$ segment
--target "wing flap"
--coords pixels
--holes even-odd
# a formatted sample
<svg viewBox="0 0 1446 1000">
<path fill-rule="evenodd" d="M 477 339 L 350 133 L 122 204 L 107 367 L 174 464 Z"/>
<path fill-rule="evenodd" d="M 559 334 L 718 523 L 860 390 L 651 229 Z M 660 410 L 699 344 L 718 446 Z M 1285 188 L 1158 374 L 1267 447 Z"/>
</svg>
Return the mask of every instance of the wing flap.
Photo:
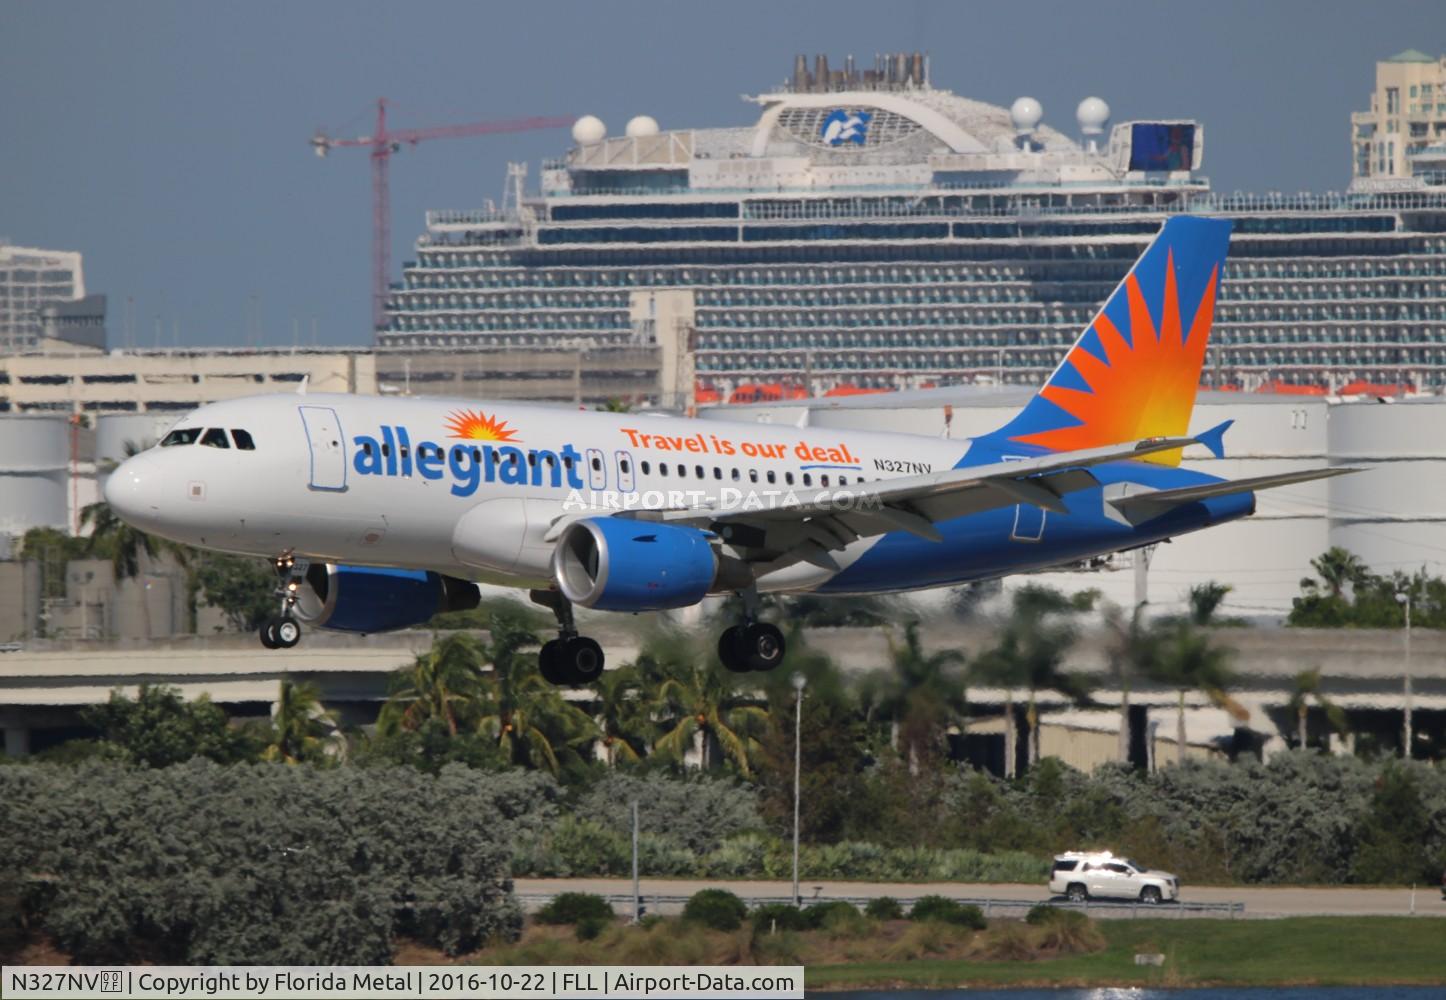
<svg viewBox="0 0 1446 1000">
<path fill-rule="evenodd" d="M 1165 490 L 1133 492 L 1141 488 L 1128 483 L 1117 484 L 1105 490 L 1105 505 L 1127 523 L 1135 525 L 1162 515 L 1179 506 L 1215 497 L 1254 491 L 1324 479 L 1360 471 L 1356 468 L 1336 468 L 1303 470 L 1238 480 L 1217 482 Z"/>
</svg>

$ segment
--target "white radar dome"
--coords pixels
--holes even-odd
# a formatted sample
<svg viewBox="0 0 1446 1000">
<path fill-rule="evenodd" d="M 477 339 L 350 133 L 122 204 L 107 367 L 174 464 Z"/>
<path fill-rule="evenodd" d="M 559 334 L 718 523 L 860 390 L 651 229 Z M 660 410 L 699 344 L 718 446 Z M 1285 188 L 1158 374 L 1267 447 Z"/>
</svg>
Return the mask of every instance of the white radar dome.
<svg viewBox="0 0 1446 1000">
<path fill-rule="evenodd" d="M 606 126 L 600 118 L 592 115 L 587 115 L 578 119 L 572 127 L 572 136 L 575 142 L 580 145 L 588 145 L 602 141 L 606 134 Z"/>
<path fill-rule="evenodd" d="M 1041 104 L 1036 99 L 1029 97 L 1020 97 L 1011 105 L 1010 112 L 1011 120 L 1018 134 L 1027 134 L 1033 131 L 1042 119 L 1043 111 Z"/>
<path fill-rule="evenodd" d="M 1111 113 L 1108 105 L 1103 99 L 1091 96 L 1086 98 L 1079 103 L 1076 113 L 1076 117 L 1082 133 L 1086 135 L 1099 135 L 1103 133 Z"/>
<path fill-rule="evenodd" d="M 646 115 L 638 115 L 629 120 L 625 129 L 626 136 L 633 138 L 656 136 L 660 130 L 658 123 L 653 117 Z"/>
</svg>

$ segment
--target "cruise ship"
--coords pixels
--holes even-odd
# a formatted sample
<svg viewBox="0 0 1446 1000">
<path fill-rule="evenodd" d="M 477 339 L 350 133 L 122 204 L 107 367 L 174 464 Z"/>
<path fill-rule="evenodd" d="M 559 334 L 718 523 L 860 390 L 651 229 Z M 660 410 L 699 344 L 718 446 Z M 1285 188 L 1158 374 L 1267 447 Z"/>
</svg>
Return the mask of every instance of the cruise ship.
<svg viewBox="0 0 1446 1000">
<path fill-rule="evenodd" d="M 1202 171 L 1206 128 L 1191 118 L 1111 123 L 1107 103 L 1094 96 L 1079 102 L 1070 134 L 1044 123 L 1041 105 L 1026 96 L 1005 109 L 932 86 L 927 57 L 911 53 L 876 56 L 870 66 L 799 57 L 785 83 L 753 98 L 758 118 L 744 127 L 666 129 L 640 114 L 616 137 L 594 116 L 577 120 L 566 156 L 542 163 L 538 192 L 525 192 L 526 166 L 512 165 L 513 196 L 482 211 L 429 211 L 416 253 L 391 291 L 379 346 L 442 350 L 662 343 L 690 359 L 692 381 L 704 396 L 740 399 L 973 383 L 1038 383 L 1170 213 L 1229 217 L 1236 225 L 1204 382 L 1213 388 L 1320 393 L 1427 390 L 1446 382 L 1446 189 L 1439 173 L 1367 190 L 1322 194 L 1222 194 Z"/>
</svg>

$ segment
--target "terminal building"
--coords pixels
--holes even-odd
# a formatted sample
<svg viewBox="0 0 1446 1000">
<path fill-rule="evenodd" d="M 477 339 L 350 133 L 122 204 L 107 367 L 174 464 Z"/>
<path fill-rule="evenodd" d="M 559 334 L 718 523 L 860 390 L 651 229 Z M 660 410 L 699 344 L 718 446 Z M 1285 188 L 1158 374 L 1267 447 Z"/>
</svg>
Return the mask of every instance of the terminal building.
<svg viewBox="0 0 1446 1000">
<path fill-rule="evenodd" d="M 916 54 L 878 57 L 871 68 L 799 58 L 784 83 L 755 97 L 755 121 L 739 127 L 662 129 L 649 115 L 635 116 L 615 137 L 597 117 L 579 118 L 565 156 L 541 164 L 540 193 L 495 211 L 433 211 L 390 299 L 380 345 L 518 349 L 561 343 L 626 344 L 676 325 L 695 331 L 697 376 L 706 392 L 728 396 L 742 385 L 796 385 L 814 394 L 836 387 L 904 388 L 961 383 L 1038 384 L 1169 214 L 1183 212 L 1228 217 L 1236 223 L 1206 383 L 1219 389 L 1287 385 L 1324 393 L 1382 386 L 1438 387 L 1446 380 L 1446 189 L 1430 171 L 1341 194 L 1225 194 L 1212 189 L 1204 167 L 1206 127 L 1189 118 L 1111 123 L 1108 105 L 1094 96 L 1080 101 L 1069 126 L 1050 126 L 1039 103 L 1025 96 L 1004 109 L 932 85 L 928 60 Z M 1425 69 L 1398 121 L 1411 134 L 1438 129 L 1435 106 L 1424 112 Z"/>
</svg>

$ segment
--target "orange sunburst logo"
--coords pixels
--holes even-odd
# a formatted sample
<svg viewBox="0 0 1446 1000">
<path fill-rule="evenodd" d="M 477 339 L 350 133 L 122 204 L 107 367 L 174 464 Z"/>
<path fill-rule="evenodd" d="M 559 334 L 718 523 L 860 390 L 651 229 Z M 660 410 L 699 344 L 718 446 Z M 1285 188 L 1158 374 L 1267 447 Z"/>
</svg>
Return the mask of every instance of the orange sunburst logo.
<svg viewBox="0 0 1446 1000">
<path fill-rule="evenodd" d="M 1019 436 L 1015 440 L 1063 452 L 1150 437 L 1183 435 L 1187 430 L 1212 324 L 1219 268 L 1214 268 L 1186 333 L 1183 329 L 1172 250 L 1166 263 L 1160 326 L 1157 330 L 1136 275 L 1132 272 L 1126 279 L 1129 337 L 1125 336 L 1103 311 L 1092 326 L 1106 356 L 1104 360 L 1077 345 L 1066 358 L 1090 389 L 1086 390 L 1050 383 L 1039 393 L 1080 423 Z M 1179 449 L 1148 456 L 1143 460 L 1172 466 L 1180 463 Z"/>
<path fill-rule="evenodd" d="M 449 415 L 446 422 L 450 437 L 463 439 L 505 442 L 512 442 L 517 440 L 515 431 L 509 428 L 506 421 L 489 416 L 479 411 L 467 410 L 458 410 Z"/>
</svg>

